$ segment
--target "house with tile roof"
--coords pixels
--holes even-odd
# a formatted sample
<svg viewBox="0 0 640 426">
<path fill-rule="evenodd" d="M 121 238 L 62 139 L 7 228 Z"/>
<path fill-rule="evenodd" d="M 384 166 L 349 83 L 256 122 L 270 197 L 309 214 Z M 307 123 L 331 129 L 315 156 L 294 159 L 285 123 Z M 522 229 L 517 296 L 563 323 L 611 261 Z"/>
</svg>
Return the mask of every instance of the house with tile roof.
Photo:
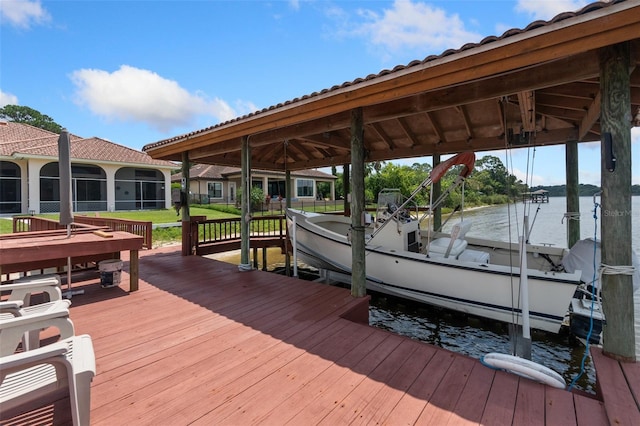
<svg viewBox="0 0 640 426">
<path fill-rule="evenodd" d="M 241 187 L 241 169 L 237 167 L 201 164 L 196 164 L 189 169 L 189 190 L 193 201 L 201 203 L 235 203 L 237 198 L 237 189 Z M 290 175 L 290 183 L 292 190 L 292 201 L 310 201 L 322 199 L 334 200 L 336 176 L 313 169 L 292 171 Z M 252 170 L 252 187 L 260 188 L 271 199 L 276 200 L 285 197 L 285 173 L 275 171 L 257 170 Z M 183 173 L 175 173 L 172 178 L 172 182 L 181 182 Z"/>
<path fill-rule="evenodd" d="M 73 201 L 74 212 L 120 211 L 171 208 L 171 172 L 180 166 L 172 162 L 153 159 L 145 153 L 97 137 L 85 138 L 70 134 Z M 0 215 L 59 212 L 60 206 L 58 148 L 58 134 L 25 124 L 4 121 L 0 121 Z"/>
</svg>

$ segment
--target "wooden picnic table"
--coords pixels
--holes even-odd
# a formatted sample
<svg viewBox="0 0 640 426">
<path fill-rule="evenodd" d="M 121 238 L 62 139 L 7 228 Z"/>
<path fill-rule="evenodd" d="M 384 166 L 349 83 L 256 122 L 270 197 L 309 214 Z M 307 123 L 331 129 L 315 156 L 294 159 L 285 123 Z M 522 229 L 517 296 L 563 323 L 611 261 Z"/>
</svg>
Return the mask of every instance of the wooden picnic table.
<svg viewBox="0 0 640 426">
<path fill-rule="evenodd" d="M 37 269 L 40 265 L 47 267 L 50 261 L 69 258 L 80 258 L 110 253 L 114 253 L 128 250 L 130 254 L 130 292 L 138 291 L 139 267 L 139 251 L 143 245 L 143 237 L 123 231 L 108 232 L 104 231 L 72 233 L 68 238 L 66 234 L 50 235 L 39 235 L 35 236 L 0 239 L 0 274 L 18 271 Z"/>
</svg>

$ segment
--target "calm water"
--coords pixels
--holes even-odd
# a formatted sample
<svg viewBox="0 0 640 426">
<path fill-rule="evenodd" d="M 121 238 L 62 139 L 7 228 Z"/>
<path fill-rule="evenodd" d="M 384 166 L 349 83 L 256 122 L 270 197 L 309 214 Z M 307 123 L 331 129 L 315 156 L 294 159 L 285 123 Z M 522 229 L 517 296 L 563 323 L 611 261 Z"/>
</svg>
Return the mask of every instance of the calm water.
<svg viewBox="0 0 640 426">
<path fill-rule="evenodd" d="M 510 345 L 507 325 L 478 318 L 468 317 L 458 313 L 380 294 L 373 294 L 370 309 L 370 325 L 384 329 L 476 358 L 490 352 L 510 353 Z M 532 336 L 532 359 L 562 374 L 568 384 L 578 375 L 585 350 L 585 346 L 566 335 L 557 335 L 533 331 Z M 512 241 L 516 242 L 521 231 L 523 208 L 522 204 L 515 206 L 498 206 L 484 208 L 464 213 L 465 220 L 473 220 L 473 226 L 467 235 L 505 241 L 509 241 L 509 229 L 511 225 Z M 565 198 L 555 197 L 548 203 L 531 206 L 529 213 L 532 230 L 529 238 L 532 243 L 543 243 L 566 248 L 566 220 L 562 224 L 566 203 Z M 593 197 L 582 197 L 581 202 L 581 237 L 586 238 L 594 236 Z M 586 359 L 584 373 L 576 384 L 576 388 L 595 393 L 595 374 L 589 358 Z M 268 252 L 269 269 L 284 264 L 278 248 Z M 640 197 L 632 197 L 632 211 L 634 226 L 640 214 Z M 633 229 L 632 244 L 636 253 L 640 253 L 640 225 Z M 222 259 L 234 263 L 239 263 L 239 256 L 229 255 Z M 443 228 L 447 231 L 459 218 L 455 217 Z M 512 219 L 510 224 L 507 216 L 510 211 Z M 601 224 L 597 222 L 598 237 Z"/>
<path fill-rule="evenodd" d="M 524 208 L 522 204 L 508 206 L 504 205 L 484 208 L 465 212 L 463 217 L 473 221 L 473 226 L 467 235 L 505 241 L 509 241 L 509 229 L 511 229 L 511 240 L 516 243 L 522 231 L 522 219 L 524 212 Z M 549 203 L 531 204 L 527 205 L 530 228 L 530 242 L 536 244 L 543 243 L 561 247 L 567 247 L 567 219 L 563 219 L 566 211 L 566 199 L 562 197 L 550 197 Z M 580 197 L 580 222 L 581 238 L 594 238 L 594 225 L 597 225 L 597 237 L 600 238 L 602 210 L 598 207 L 597 212 L 598 219 L 596 224 L 593 217 L 594 204 L 592 197 Z M 632 197 L 632 245 L 636 254 L 640 253 L 640 201 L 640 196 Z M 459 219 L 454 217 L 445 225 L 444 230 L 449 231 L 450 227 Z M 509 222 L 509 212 L 511 217 Z"/>
</svg>

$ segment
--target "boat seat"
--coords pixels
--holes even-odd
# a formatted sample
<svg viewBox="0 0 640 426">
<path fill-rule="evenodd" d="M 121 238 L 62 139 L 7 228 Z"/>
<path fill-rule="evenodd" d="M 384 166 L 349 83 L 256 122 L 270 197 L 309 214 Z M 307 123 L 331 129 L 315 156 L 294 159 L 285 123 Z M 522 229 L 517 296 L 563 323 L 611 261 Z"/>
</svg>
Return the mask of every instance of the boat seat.
<svg viewBox="0 0 640 426">
<path fill-rule="evenodd" d="M 472 221 L 463 221 L 458 223 L 457 223 L 452 227 L 451 236 L 450 238 L 445 237 L 436 239 L 431 242 L 429 246 L 429 255 L 434 255 L 437 257 L 451 257 L 456 258 L 467 248 L 467 243 L 464 239 L 465 235 L 470 229 L 472 225 Z"/>
<path fill-rule="evenodd" d="M 446 238 L 440 238 L 431 242 L 429 249 L 429 255 L 435 257 L 447 257 L 445 256 L 450 243 L 452 239 Z M 467 247 L 467 241 L 463 240 L 456 239 L 454 240 L 448 257 L 457 258 Z"/>
<path fill-rule="evenodd" d="M 490 254 L 479 250 L 466 249 L 458 256 L 458 260 L 467 262 L 471 262 L 485 264 L 490 264 Z"/>
</svg>

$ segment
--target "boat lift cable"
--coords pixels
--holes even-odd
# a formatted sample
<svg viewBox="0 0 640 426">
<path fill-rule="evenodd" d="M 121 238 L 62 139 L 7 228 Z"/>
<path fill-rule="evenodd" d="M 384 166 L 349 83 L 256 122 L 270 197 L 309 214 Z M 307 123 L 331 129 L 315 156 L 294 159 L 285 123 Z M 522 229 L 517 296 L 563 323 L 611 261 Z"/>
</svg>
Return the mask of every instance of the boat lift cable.
<svg viewBox="0 0 640 426">
<path fill-rule="evenodd" d="M 530 236 L 532 231 L 538 214 L 541 209 L 541 207 L 542 206 L 538 205 L 533 219 L 531 224 L 527 233 L 527 237 L 529 237 Z M 529 238 L 527 238 L 526 243 L 529 243 Z"/>
<path fill-rule="evenodd" d="M 591 292 L 590 317 L 590 323 L 589 330 L 586 337 L 585 350 L 581 362 L 581 367 L 579 373 L 572 381 L 568 390 L 570 391 L 578 380 L 584 373 L 584 366 L 586 359 L 589 354 L 589 346 L 594 324 L 594 309 L 596 303 L 601 303 L 601 298 L 599 295 L 598 285 L 602 288 L 602 279 L 603 275 L 632 275 L 636 272 L 633 265 L 623 266 L 612 266 L 601 263 L 598 269 L 598 277 L 596 285 L 597 249 L 597 209 L 601 206 L 596 201 L 596 197 L 602 193 L 599 192 L 593 195 L 594 203 L 593 217 L 594 219 L 594 237 L 593 266 L 594 271 L 592 279 Z M 601 305 L 600 312 L 603 312 Z M 604 321 L 606 324 L 606 317 Z"/>
<path fill-rule="evenodd" d="M 586 360 L 589 354 L 589 347 L 594 324 L 593 315 L 595 304 L 595 300 L 597 296 L 596 274 L 597 264 L 597 222 L 598 218 L 597 211 L 600 205 L 596 202 L 596 198 L 599 193 L 593 195 L 594 205 L 593 213 L 594 225 L 594 234 L 593 267 L 593 278 L 591 288 L 591 297 L 589 330 L 586 337 L 585 351 L 581 360 L 580 369 L 579 373 L 574 378 L 568 388 L 570 392 L 580 377 L 584 374 L 585 368 L 584 368 Z"/>
</svg>

